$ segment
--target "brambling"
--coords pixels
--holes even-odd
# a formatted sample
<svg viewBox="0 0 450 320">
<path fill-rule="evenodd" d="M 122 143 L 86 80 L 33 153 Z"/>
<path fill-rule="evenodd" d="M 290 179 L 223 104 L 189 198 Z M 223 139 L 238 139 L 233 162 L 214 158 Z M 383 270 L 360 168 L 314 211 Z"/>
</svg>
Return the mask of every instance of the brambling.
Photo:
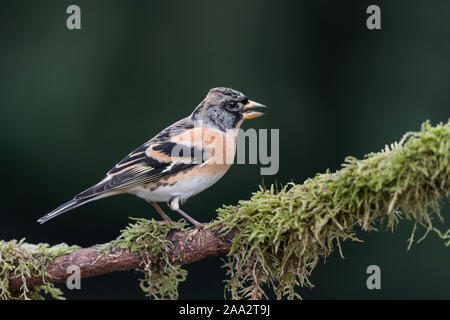
<svg viewBox="0 0 450 320">
<path fill-rule="evenodd" d="M 203 225 L 180 209 L 180 205 L 190 197 L 197 194 L 216 183 L 227 171 L 233 161 L 236 150 L 236 142 L 238 130 L 245 119 L 252 119 L 264 114 L 251 109 L 266 106 L 250 100 L 241 92 L 228 88 L 219 87 L 211 89 L 204 100 L 195 108 L 191 115 L 169 126 L 147 142 L 132 152 L 108 172 L 105 178 L 38 220 L 38 222 L 43 223 L 63 213 L 92 201 L 119 194 L 128 193 L 144 199 L 152 205 L 165 221 L 173 222 L 156 203 L 165 201 L 171 209 L 178 212 L 195 226 L 199 228 Z"/>
</svg>

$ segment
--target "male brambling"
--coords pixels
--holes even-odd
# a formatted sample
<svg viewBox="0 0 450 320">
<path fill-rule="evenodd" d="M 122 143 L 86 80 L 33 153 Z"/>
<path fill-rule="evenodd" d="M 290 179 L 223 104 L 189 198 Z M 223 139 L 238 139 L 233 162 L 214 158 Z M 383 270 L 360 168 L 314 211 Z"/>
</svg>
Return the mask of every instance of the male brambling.
<svg viewBox="0 0 450 320">
<path fill-rule="evenodd" d="M 264 114 L 250 109 L 265 106 L 250 100 L 242 93 L 232 89 L 220 87 L 211 89 L 204 100 L 195 108 L 191 115 L 173 124 L 132 152 L 109 171 L 104 179 L 95 185 L 77 195 L 37 221 L 43 223 L 63 213 L 89 202 L 114 195 L 126 193 L 135 195 L 148 201 L 167 222 L 173 222 L 156 203 L 165 201 L 171 209 L 178 212 L 194 225 L 199 228 L 203 225 L 180 209 L 180 204 L 190 197 L 199 193 L 217 182 L 228 170 L 234 158 L 236 150 L 236 140 L 239 128 L 245 119 L 252 119 Z"/>
</svg>

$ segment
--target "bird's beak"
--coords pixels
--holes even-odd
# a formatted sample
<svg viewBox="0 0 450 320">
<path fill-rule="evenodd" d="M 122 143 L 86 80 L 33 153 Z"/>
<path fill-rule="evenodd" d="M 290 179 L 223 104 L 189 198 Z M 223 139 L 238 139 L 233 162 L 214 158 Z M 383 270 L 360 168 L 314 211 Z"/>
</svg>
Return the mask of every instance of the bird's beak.
<svg viewBox="0 0 450 320">
<path fill-rule="evenodd" d="M 246 119 L 251 119 L 259 117 L 263 115 L 264 115 L 264 113 L 251 110 L 249 109 L 256 108 L 266 108 L 266 106 L 257 102 L 249 100 L 247 104 L 245 105 L 244 106 L 242 110 L 243 118 Z"/>
</svg>

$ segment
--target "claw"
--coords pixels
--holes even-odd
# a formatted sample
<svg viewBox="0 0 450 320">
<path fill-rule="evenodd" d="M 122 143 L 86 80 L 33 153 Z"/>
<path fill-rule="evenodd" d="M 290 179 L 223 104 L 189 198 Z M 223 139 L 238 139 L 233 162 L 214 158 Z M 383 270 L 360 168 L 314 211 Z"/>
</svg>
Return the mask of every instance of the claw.
<svg viewBox="0 0 450 320">
<path fill-rule="evenodd" d="M 209 224 L 203 223 L 199 223 L 197 224 L 196 224 L 194 229 L 190 232 L 185 241 L 185 244 L 192 242 L 193 238 L 197 235 L 197 233 L 201 230 L 206 226 Z"/>
</svg>

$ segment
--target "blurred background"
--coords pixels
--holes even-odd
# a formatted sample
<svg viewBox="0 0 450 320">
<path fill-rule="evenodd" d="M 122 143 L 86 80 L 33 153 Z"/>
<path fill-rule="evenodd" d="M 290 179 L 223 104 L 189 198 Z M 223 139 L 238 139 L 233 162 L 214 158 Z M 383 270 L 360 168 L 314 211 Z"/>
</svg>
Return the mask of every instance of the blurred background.
<svg viewBox="0 0 450 320">
<path fill-rule="evenodd" d="M 87 246 L 112 240 L 129 222 L 128 217 L 160 218 L 145 201 L 125 195 L 90 203 L 43 225 L 36 223 L 37 219 L 104 177 L 105 173 L 132 150 L 175 121 L 189 115 L 211 87 L 226 86 L 240 90 L 250 98 L 269 106 L 266 116 L 245 123 L 244 128 L 280 128 L 280 170 L 276 176 L 259 176 L 259 165 L 234 165 L 220 182 L 187 202 L 183 208 L 202 222 L 215 218 L 215 208 L 245 199 L 261 184 L 300 182 L 328 169 L 338 170 L 346 155 L 361 157 L 399 139 L 405 132 L 418 129 L 427 118 L 434 124 L 447 121 L 450 114 L 450 1 L 419 1 L 230 1 L 21 1 L 0 1 L 0 123 L 1 209 L 0 240 L 27 238 L 28 242 L 66 243 Z M 344 242 L 344 260 L 336 253 L 316 268 L 311 278 L 316 287 L 311 290 L 304 288 L 299 291 L 305 299 L 335 299 L 450 298 L 450 250 L 433 234 L 407 252 L 407 240 L 414 224 L 405 220 L 395 232 L 358 233 L 364 243 Z M 138 286 L 138 274 L 131 271 L 82 280 L 82 290 L 63 290 L 68 299 L 146 299 Z M 221 299 L 224 295 L 225 272 L 220 256 L 185 266 L 189 273 L 188 280 L 180 285 L 180 299 Z M 80 5 L 82 30 L 69 31 L 66 27 L 66 8 L 72 4 Z M 375 3 L 381 7 L 381 30 L 366 29 L 366 7 Z M 368 290 L 366 268 L 373 263 L 381 267 L 381 290 Z M 446 200 L 441 214 L 449 221 L 449 206 Z M 447 229 L 449 225 L 436 222 L 439 228 Z"/>
</svg>

